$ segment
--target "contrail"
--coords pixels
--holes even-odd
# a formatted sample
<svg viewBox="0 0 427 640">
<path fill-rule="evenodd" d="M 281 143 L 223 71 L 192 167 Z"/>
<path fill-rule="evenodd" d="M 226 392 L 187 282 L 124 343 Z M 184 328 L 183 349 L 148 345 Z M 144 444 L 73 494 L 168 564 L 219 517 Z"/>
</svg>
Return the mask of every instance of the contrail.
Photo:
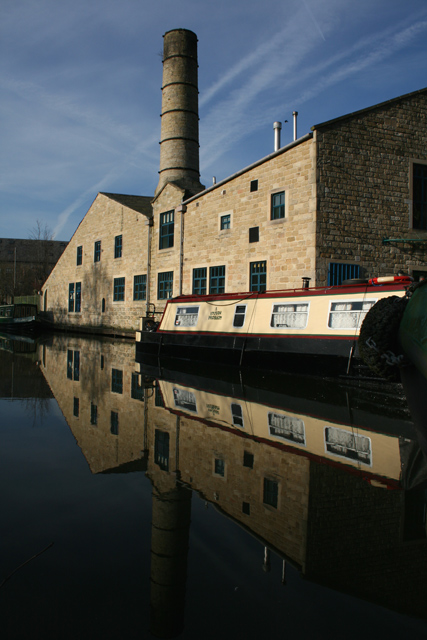
<svg viewBox="0 0 427 640">
<path fill-rule="evenodd" d="M 307 0 L 302 0 L 305 7 L 311 18 L 323 40 L 326 41 L 326 39 L 320 27 L 313 14 L 306 1 Z"/>
</svg>

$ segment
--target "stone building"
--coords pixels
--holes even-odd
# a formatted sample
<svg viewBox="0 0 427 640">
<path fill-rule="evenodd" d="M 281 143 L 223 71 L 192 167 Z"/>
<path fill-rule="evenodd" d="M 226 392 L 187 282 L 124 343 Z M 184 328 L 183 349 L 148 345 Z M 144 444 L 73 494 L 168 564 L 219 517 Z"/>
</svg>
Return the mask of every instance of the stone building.
<svg viewBox="0 0 427 640">
<path fill-rule="evenodd" d="M 427 88 L 312 127 L 311 131 L 282 148 L 277 138 L 274 152 L 205 190 L 199 179 L 197 76 L 197 38 L 192 32 L 181 29 L 165 33 L 164 45 L 159 182 L 153 199 L 140 197 L 147 226 L 129 224 L 130 241 L 120 231 L 123 196 L 99 194 L 45 287 L 45 308 L 58 323 L 137 329 L 139 317 L 149 311 L 161 312 L 168 298 L 179 294 L 231 292 L 299 287 L 303 276 L 311 279 L 311 285 L 339 284 L 343 279 L 408 272 L 418 278 L 427 271 Z M 88 261 L 95 261 L 91 254 L 108 226 L 108 249 L 102 255 L 102 266 L 91 265 L 77 271 L 77 247 L 82 247 Z M 123 235 L 123 258 L 118 262 L 113 250 L 114 238 Z M 86 284 L 80 276 L 88 268 L 91 274 Z M 78 310 L 72 302 L 79 286 Z M 125 207 L 130 217 L 135 216 L 135 209 Z M 135 277 L 144 282 L 144 289 L 139 289 Z"/>
<path fill-rule="evenodd" d="M 31 296 L 39 291 L 54 266 L 67 246 L 66 242 L 57 241 L 46 239 L 22 239 L 0 238 L 0 303 L 12 302 L 14 296 Z"/>
</svg>

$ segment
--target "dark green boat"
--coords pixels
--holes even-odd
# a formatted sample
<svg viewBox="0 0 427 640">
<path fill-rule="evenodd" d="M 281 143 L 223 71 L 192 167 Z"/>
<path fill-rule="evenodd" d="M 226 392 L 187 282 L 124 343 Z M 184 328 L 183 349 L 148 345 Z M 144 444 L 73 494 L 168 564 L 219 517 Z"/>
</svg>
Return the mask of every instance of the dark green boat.
<svg viewBox="0 0 427 640">
<path fill-rule="evenodd" d="M 427 279 L 419 283 L 411 296 L 405 309 L 399 330 L 399 340 L 404 354 L 415 366 L 427 380 Z"/>
</svg>

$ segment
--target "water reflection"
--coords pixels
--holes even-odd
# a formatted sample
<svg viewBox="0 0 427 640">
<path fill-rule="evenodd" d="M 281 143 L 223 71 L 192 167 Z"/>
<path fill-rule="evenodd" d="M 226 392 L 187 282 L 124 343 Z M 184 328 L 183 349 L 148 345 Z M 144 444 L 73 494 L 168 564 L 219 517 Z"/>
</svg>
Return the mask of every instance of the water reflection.
<svg viewBox="0 0 427 640">
<path fill-rule="evenodd" d="M 287 583 L 286 568 L 291 566 L 309 581 L 409 614 L 425 618 L 427 556 L 425 510 L 426 461 L 416 441 L 416 433 L 399 386 L 387 391 L 290 376 L 259 376 L 230 372 L 174 371 L 171 363 L 136 364 L 133 342 L 98 340 L 59 334 L 37 345 L 30 357 L 18 355 L 16 349 L 1 352 L 1 388 L 3 397 L 24 393 L 31 376 L 41 400 L 53 395 L 93 475 L 144 471 L 151 483 L 150 631 L 155 637 L 176 637 L 198 612 L 185 610 L 186 593 L 193 588 L 187 578 L 194 493 L 259 543 L 260 568 L 269 571 L 272 554 L 281 560 L 281 585 Z M 265 605 L 260 591 L 260 608 Z"/>
</svg>

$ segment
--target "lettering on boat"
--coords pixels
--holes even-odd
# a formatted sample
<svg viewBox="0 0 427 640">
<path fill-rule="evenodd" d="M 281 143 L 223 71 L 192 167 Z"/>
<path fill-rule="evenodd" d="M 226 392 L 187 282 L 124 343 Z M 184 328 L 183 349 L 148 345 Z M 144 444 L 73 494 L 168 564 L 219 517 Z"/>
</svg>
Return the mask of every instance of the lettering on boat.
<svg viewBox="0 0 427 640">
<path fill-rule="evenodd" d="M 222 320 L 223 316 L 222 315 L 222 310 L 218 310 L 216 307 L 215 311 L 211 311 L 209 316 L 208 319 L 211 320 Z"/>
</svg>

